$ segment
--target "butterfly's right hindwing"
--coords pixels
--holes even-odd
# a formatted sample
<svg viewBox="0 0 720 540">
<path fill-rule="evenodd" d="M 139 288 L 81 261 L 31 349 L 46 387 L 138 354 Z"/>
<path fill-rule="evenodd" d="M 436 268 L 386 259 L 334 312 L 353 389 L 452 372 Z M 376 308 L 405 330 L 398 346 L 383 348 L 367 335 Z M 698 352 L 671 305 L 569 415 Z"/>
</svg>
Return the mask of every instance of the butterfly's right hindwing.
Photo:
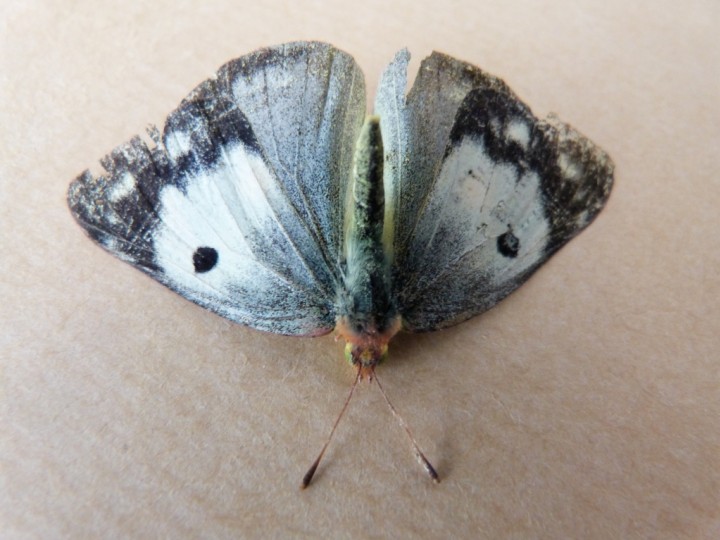
<svg viewBox="0 0 720 540">
<path fill-rule="evenodd" d="M 151 149 L 137 137 L 114 151 L 103 162 L 108 174 L 95 177 L 87 171 L 72 184 L 68 197 L 73 213 L 89 234 L 108 250 L 141 269 L 189 299 L 236 322 L 263 330 L 294 335 L 316 335 L 331 330 L 335 323 L 335 296 L 341 272 L 344 203 L 355 140 L 364 116 L 365 100 L 363 77 L 351 57 L 326 44 L 296 43 L 259 51 L 229 63 L 187 97 L 167 119 L 161 142 Z"/>
</svg>

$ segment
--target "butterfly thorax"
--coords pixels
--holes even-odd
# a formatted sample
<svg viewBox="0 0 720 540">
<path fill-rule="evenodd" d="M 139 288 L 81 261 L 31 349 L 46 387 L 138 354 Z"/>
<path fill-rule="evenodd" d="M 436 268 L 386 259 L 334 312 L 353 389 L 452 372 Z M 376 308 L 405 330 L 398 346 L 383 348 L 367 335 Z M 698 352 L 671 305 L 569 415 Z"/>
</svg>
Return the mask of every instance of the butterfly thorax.
<svg viewBox="0 0 720 540">
<path fill-rule="evenodd" d="M 344 283 L 338 299 L 338 316 L 336 330 L 347 342 L 346 355 L 351 363 L 362 370 L 371 370 L 387 353 L 388 342 L 400 327 L 400 320 L 391 294 L 390 265 L 382 242 L 384 216 L 383 161 L 383 146 L 378 117 L 371 116 L 367 118 L 361 130 L 355 150 L 352 183 L 346 207 L 345 239 L 344 246 L 345 264 Z"/>
</svg>

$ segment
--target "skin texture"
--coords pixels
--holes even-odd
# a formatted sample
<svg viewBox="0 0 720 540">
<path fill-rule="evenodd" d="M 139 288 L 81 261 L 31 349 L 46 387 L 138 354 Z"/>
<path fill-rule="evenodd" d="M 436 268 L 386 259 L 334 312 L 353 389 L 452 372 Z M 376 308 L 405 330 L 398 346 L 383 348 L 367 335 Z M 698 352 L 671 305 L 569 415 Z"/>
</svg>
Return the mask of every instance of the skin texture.
<svg viewBox="0 0 720 540">
<path fill-rule="evenodd" d="M 716 2 L 629 4 L 625 2 L 516 2 L 435 4 L 427 2 L 366 3 L 351 24 L 347 14 L 357 4 L 216 3 L 211 6 L 81 2 L 69 6 L 49 3 L 3 3 L 0 172 L 0 239 L 5 267 L 1 281 L 0 513 L 6 537 L 108 537 L 377 536 L 441 538 L 717 538 L 719 531 L 718 344 L 720 241 L 718 234 L 718 50 Z M 416 62 L 435 48 L 499 74 L 541 117 L 554 110 L 607 150 L 616 163 L 616 184 L 608 205 L 591 227 L 560 252 L 515 293 L 481 317 L 438 333 L 396 336 L 389 361 L 377 368 L 385 388 L 443 479 L 436 487 L 416 465 L 405 439 L 374 386 L 361 385 L 311 487 L 300 495 L 297 486 L 330 429 L 354 376 L 333 338 L 284 338 L 238 327 L 189 303 L 91 244 L 64 206 L 68 182 L 116 144 L 156 122 L 223 61 L 266 44 L 312 38 L 327 40 L 353 53 L 367 76 L 370 100 L 381 71 L 401 45 L 410 48 Z"/>
</svg>

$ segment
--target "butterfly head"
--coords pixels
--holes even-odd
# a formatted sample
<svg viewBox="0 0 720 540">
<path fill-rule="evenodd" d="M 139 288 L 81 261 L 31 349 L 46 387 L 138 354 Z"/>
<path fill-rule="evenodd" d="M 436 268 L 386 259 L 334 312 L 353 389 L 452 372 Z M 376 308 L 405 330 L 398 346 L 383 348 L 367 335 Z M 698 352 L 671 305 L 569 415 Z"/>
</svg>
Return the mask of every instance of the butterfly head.
<svg viewBox="0 0 720 540">
<path fill-rule="evenodd" d="M 354 330 L 343 319 L 339 320 L 336 328 L 338 335 L 346 340 L 345 357 L 348 362 L 358 369 L 361 378 L 372 380 L 375 366 L 387 358 L 389 341 L 399 330 L 401 325 L 399 318 L 392 325 L 383 331 L 379 331 L 372 324 L 359 331 Z"/>
<path fill-rule="evenodd" d="M 345 357 L 348 362 L 359 370 L 361 379 L 367 377 L 369 381 L 372 379 L 375 366 L 387 358 L 388 344 L 377 346 L 368 346 L 356 345 L 347 341 L 345 349 Z"/>
</svg>

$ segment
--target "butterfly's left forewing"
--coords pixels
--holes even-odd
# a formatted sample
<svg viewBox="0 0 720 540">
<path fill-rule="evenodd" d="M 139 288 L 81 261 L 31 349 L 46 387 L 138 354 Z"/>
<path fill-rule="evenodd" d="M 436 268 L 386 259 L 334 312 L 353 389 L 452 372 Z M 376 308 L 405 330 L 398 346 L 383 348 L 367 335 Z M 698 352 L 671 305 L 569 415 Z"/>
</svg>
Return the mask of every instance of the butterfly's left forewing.
<svg viewBox="0 0 720 540">
<path fill-rule="evenodd" d="M 89 234 L 107 249 L 189 299 L 236 322 L 263 330 L 294 335 L 316 335 L 333 329 L 335 322 L 335 294 L 340 278 L 344 203 L 355 141 L 364 116 L 364 79 L 351 57 L 324 43 L 296 43 L 262 50 L 231 62 L 189 95 L 167 119 L 163 134 L 152 148 L 137 137 L 116 149 L 102 161 L 107 173 L 98 177 L 86 172 L 72 184 L 68 197 L 71 210 Z"/>
<path fill-rule="evenodd" d="M 607 200 L 612 184 L 612 163 L 606 154 L 578 132 L 553 118 L 539 121 L 502 81 L 462 62 L 437 53 L 426 59 L 406 100 L 400 87 L 381 92 L 389 77 L 397 80 L 403 63 L 391 64 L 383 79 L 378 106 L 385 113 L 390 139 L 390 164 L 385 181 L 393 234 L 386 236 L 392 243 L 394 293 L 406 330 L 423 331 L 451 326 L 490 308 L 523 283 L 552 254 L 591 222 Z M 398 125 L 403 137 L 393 137 L 393 125 Z"/>
</svg>

